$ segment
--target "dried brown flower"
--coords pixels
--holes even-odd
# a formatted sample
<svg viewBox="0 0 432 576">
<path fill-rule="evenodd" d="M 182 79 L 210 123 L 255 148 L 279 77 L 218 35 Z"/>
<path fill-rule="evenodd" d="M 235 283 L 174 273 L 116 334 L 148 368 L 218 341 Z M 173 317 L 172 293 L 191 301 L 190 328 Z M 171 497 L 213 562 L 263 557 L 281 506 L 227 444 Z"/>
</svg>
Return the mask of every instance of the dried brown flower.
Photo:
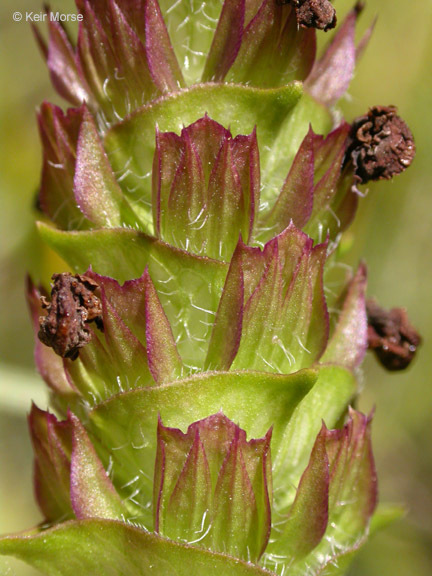
<svg viewBox="0 0 432 576">
<path fill-rule="evenodd" d="M 356 175 L 361 184 L 372 180 L 389 179 L 405 170 L 413 161 L 415 154 L 415 146 L 413 136 L 407 125 L 397 114 L 397 108 L 393 106 L 383 107 L 377 106 L 371 108 L 367 114 L 356 119 L 352 124 L 351 143 L 348 149 L 347 158 L 351 158 L 354 165 Z"/>
<path fill-rule="evenodd" d="M 91 339 L 91 334 L 87 326 L 90 322 L 94 321 L 99 329 L 103 329 L 101 300 L 93 293 L 99 287 L 95 281 L 84 275 L 73 275 L 69 273 L 62 273 L 52 275 L 51 303 L 43 295 L 41 299 L 42 305 L 48 312 L 47 316 L 40 317 L 40 328 L 38 336 L 42 343 L 53 348 L 58 355 L 65 358 L 76 359 L 79 353 L 79 349 L 88 343 Z"/>
<path fill-rule="evenodd" d="M 290 0 L 289 3 L 292 4 L 296 12 L 297 21 L 300 26 L 306 28 L 314 28 L 326 31 L 335 27 L 337 22 L 336 11 L 329 0 Z"/>
<path fill-rule="evenodd" d="M 366 304 L 368 321 L 368 345 L 370 349 L 374 351 L 381 364 L 388 370 L 393 371 L 402 370 L 408 367 L 414 357 L 418 347 L 421 342 L 421 338 L 417 331 L 410 323 L 406 311 L 400 308 L 394 308 L 388 311 L 382 308 L 373 300 L 368 300 Z"/>
</svg>

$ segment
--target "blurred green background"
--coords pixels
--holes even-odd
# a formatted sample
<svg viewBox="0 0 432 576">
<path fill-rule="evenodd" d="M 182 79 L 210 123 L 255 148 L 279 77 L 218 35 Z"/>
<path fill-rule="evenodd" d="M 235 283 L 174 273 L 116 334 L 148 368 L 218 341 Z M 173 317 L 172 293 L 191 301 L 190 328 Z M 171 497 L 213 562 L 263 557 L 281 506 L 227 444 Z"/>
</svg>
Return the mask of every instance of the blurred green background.
<svg viewBox="0 0 432 576">
<path fill-rule="evenodd" d="M 360 21 L 359 34 L 378 15 L 375 31 L 342 107 L 348 120 L 366 111 L 369 106 L 395 104 L 415 135 L 418 152 L 412 168 L 390 183 L 381 183 L 372 187 L 361 205 L 355 224 L 348 234 L 355 235 L 355 243 L 348 257 L 353 266 L 363 257 L 369 266 L 369 293 L 388 307 L 404 306 L 425 339 L 418 358 L 409 370 L 401 374 L 387 374 L 371 357 L 367 358 L 364 369 L 364 391 L 359 407 L 366 412 L 376 405 L 373 435 L 382 502 L 405 503 L 406 517 L 374 536 L 358 557 L 350 572 L 350 576 L 430 576 L 432 572 L 432 288 L 432 51 L 432 0 L 370 0 Z M 40 242 L 35 232 L 33 205 L 39 179 L 41 156 L 34 112 L 43 99 L 59 102 L 50 85 L 46 71 L 28 24 L 12 21 L 14 11 L 40 11 L 42 3 L 37 0 L 4 0 L 0 5 L 0 133 L 1 137 L 0 172 L 1 207 L 0 212 L 1 243 L 0 318 L 0 533 L 22 530 L 41 520 L 33 500 L 32 485 L 32 458 L 25 417 L 33 398 L 41 407 L 46 406 L 46 394 L 33 366 L 31 330 L 24 298 L 24 278 L 27 270 L 37 279 L 47 280 L 59 262 Z M 0 560 L 0 575 L 29 576 L 36 573 L 18 562 Z M 352 4 L 352 0 L 334 0 L 341 19 Z M 64 12 L 73 11 L 73 1 L 59 0 L 50 4 Z"/>
</svg>

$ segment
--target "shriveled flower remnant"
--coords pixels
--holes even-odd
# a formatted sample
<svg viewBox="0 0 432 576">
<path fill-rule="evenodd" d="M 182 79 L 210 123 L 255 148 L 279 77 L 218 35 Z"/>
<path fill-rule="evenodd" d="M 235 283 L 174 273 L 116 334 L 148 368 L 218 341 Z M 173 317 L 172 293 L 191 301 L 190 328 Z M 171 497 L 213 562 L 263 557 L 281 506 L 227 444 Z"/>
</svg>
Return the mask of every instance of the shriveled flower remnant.
<svg viewBox="0 0 432 576">
<path fill-rule="evenodd" d="M 337 22 L 336 11 L 329 0 L 288 0 L 295 8 L 297 20 L 299 25 L 306 28 L 314 28 L 326 31 L 335 27 Z"/>
<path fill-rule="evenodd" d="M 78 274 L 74 276 L 68 273 L 53 275 L 53 287 L 51 293 L 51 302 L 44 296 L 40 297 L 42 306 L 49 314 L 40 318 L 40 329 L 38 335 L 39 339 L 46 345 L 52 347 L 59 356 L 67 358 L 76 359 L 79 353 L 79 349 L 87 344 L 91 339 L 90 333 L 86 325 L 94 321 L 99 328 L 103 329 L 102 316 L 102 310 L 100 301 L 94 293 L 98 285 L 89 278 Z"/>
<path fill-rule="evenodd" d="M 355 168 L 356 176 L 362 184 L 372 180 L 389 179 L 405 170 L 413 161 L 415 154 L 415 145 L 411 131 L 402 119 L 396 114 L 397 110 L 395 106 L 385 107 L 378 106 L 370 109 L 366 115 L 356 119 L 352 126 L 352 142 L 350 146 L 350 152 Z"/>
<path fill-rule="evenodd" d="M 340 574 L 368 536 L 372 516 L 377 514 L 377 484 L 370 438 L 371 418 L 351 408 L 359 393 L 357 379 L 368 345 L 389 369 L 407 367 L 420 341 L 402 311 L 386 313 L 366 300 L 366 265 L 346 274 L 335 290 L 330 277 L 339 268 L 337 248 L 341 235 L 353 221 L 360 198 L 358 186 L 401 173 L 414 160 L 414 138 L 394 107 L 377 106 L 350 124 L 334 113 L 352 78 L 357 53 L 353 34 L 363 4 L 357 3 L 337 29 L 324 53 L 316 57 L 316 33 L 336 27 L 336 11 L 330 0 L 170 2 L 166 0 L 76 0 L 83 17 L 75 45 L 59 22 L 50 21 L 48 44 L 42 30 L 35 31 L 55 88 L 73 107 L 66 111 L 44 102 L 38 116 L 43 152 L 43 169 L 38 204 L 44 216 L 38 232 L 72 269 L 54 275 L 50 299 L 29 280 L 28 297 L 36 337 L 35 364 L 51 390 L 51 412 L 33 406 L 29 421 L 35 456 L 35 493 L 45 522 L 33 532 L 0 540 L 0 553 L 15 555 L 49 575 L 99 574 L 224 575 L 230 576 Z"/>
<path fill-rule="evenodd" d="M 406 310 L 399 308 L 394 308 L 388 311 L 382 308 L 373 300 L 368 300 L 366 304 L 368 319 L 368 345 L 370 349 L 374 351 L 381 364 L 387 369 L 392 371 L 405 369 L 412 361 L 421 342 L 421 338 L 417 331 L 410 323 Z"/>
</svg>

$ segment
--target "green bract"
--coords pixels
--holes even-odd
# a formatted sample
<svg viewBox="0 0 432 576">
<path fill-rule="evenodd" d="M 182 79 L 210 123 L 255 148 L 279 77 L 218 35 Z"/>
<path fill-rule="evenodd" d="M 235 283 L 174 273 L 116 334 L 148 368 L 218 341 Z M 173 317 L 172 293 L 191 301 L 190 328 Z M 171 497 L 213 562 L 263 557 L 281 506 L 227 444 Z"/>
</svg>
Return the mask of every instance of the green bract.
<svg viewBox="0 0 432 576">
<path fill-rule="evenodd" d="M 39 224 L 40 235 L 69 265 L 75 275 L 59 273 L 50 303 L 30 281 L 28 299 L 35 329 L 65 342 L 74 335 L 74 349 L 63 358 L 36 339 L 35 357 L 38 369 L 52 391 L 52 413 L 33 406 L 29 420 L 35 455 L 35 492 L 45 523 L 33 531 L 0 540 L 0 553 L 15 555 L 52 576 L 83 574 L 186 576 L 267 574 L 292 575 L 338 574 L 366 538 L 378 496 L 370 438 L 370 418 L 348 408 L 358 393 L 357 375 L 367 347 L 366 266 L 338 281 L 336 295 L 329 294 L 326 279 L 336 265 L 335 249 L 341 234 L 353 219 L 358 201 L 355 170 L 348 153 L 353 139 L 351 125 L 335 121 L 332 107 L 349 86 L 355 63 L 354 29 L 359 7 L 350 12 L 320 59 L 316 60 L 316 30 L 299 19 L 298 2 L 241 0 L 174 2 L 151 0 L 76 0 L 82 19 L 75 45 L 59 22 L 50 21 L 48 45 L 37 31 L 55 89 L 75 107 L 66 111 L 45 102 L 38 113 L 44 162 L 38 203 L 46 221 Z"/>
</svg>

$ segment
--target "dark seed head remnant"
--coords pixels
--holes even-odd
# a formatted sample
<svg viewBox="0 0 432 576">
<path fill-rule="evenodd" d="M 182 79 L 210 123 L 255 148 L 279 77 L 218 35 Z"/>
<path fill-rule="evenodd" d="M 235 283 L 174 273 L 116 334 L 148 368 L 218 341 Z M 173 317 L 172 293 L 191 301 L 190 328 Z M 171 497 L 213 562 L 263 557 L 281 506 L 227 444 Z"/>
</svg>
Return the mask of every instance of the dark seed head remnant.
<svg viewBox="0 0 432 576">
<path fill-rule="evenodd" d="M 94 294 L 99 285 L 89 277 L 82 275 L 73 275 L 69 273 L 62 273 L 52 275 L 53 283 L 51 293 L 51 303 L 43 295 L 41 299 L 42 307 L 46 309 L 48 314 L 39 318 L 40 328 L 38 336 L 42 343 L 52 348 L 59 356 L 74 360 L 78 357 L 79 349 L 86 345 L 91 339 L 91 333 L 88 328 L 88 323 L 94 322 L 99 329 L 103 329 L 101 300 Z"/>
<path fill-rule="evenodd" d="M 347 154 L 347 160 L 350 156 L 353 163 L 357 180 L 362 184 L 374 180 L 389 179 L 405 170 L 413 161 L 415 154 L 415 146 L 413 136 L 407 125 L 397 114 L 397 108 L 393 106 L 385 107 L 377 106 L 370 109 L 367 115 L 358 118 L 353 122 Z"/>
<path fill-rule="evenodd" d="M 294 7 L 296 14 L 298 25 L 304 28 L 314 28 L 326 31 L 335 27 L 337 22 L 336 11 L 329 0 L 290 0 L 280 3 L 289 3 Z"/>
<path fill-rule="evenodd" d="M 380 362 L 387 370 L 392 371 L 402 370 L 408 367 L 415 355 L 417 349 L 421 342 L 421 337 L 415 329 L 410 323 L 405 309 L 395 308 L 388 311 L 382 308 L 373 300 L 368 300 L 366 304 L 368 323 L 368 343 L 369 349 L 373 350 Z"/>
</svg>

